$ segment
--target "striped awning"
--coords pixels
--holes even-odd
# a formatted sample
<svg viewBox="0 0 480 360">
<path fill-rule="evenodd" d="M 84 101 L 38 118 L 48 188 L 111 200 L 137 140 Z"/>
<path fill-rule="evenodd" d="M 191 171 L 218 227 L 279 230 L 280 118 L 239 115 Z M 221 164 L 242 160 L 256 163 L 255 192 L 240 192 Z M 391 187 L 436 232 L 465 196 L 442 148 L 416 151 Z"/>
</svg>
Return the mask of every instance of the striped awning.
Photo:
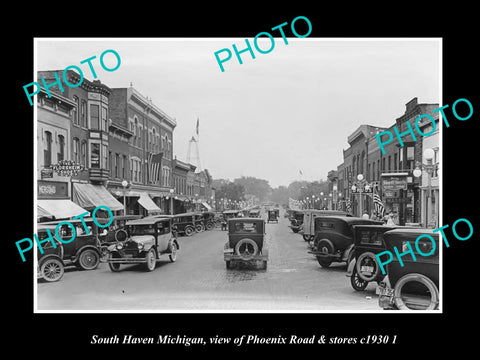
<svg viewBox="0 0 480 360">
<path fill-rule="evenodd" d="M 84 183 L 73 183 L 73 201 L 83 207 L 88 209 L 91 208 L 95 208 L 99 206 L 106 206 L 112 211 L 123 210 L 124 207 L 122 203 L 115 199 L 111 193 L 102 185 L 96 185 Z"/>
<path fill-rule="evenodd" d="M 53 217 L 56 219 L 64 219 L 74 217 L 82 214 L 88 211 L 68 199 L 42 199 L 37 201 L 37 217 Z"/>
<path fill-rule="evenodd" d="M 141 192 L 139 197 L 138 202 L 142 207 L 150 213 L 162 213 L 162 209 L 159 208 L 153 201 L 147 193 L 143 192 Z"/>
</svg>

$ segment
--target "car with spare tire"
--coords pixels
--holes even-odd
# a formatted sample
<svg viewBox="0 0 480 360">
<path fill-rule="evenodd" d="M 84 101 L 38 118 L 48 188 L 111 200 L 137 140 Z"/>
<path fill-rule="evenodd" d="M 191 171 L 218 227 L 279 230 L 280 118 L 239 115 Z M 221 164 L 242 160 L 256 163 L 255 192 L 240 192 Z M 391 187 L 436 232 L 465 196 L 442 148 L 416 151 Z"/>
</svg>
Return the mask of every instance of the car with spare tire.
<svg viewBox="0 0 480 360">
<path fill-rule="evenodd" d="M 266 235 L 265 230 L 265 220 L 260 218 L 251 218 L 233 218 L 228 220 L 228 240 L 224 247 L 224 259 L 226 263 L 226 268 L 229 269 L 236 263 L 252 264 L 257 265 L 260 263 L 261 268 L 266 269 L 268 258 L 268 249 L 265 239 Z"/>
<path fill-rule="evenodd" d="M 431 229 L 394 229 L 384 233 L 383 237 L 387 250 L 393 254 L 391 261 L 385 264 L 386 275 L 376 288 L 376 292 L 379 296 L 379 306 L 384 309 L 413 310 L 438 310 L 440 301 L 439 286 L 439 232 L 433 233 Z M 402 254 L 401 262 L 395 254 L 395 249 Z M 384 255 L 379 255 L 381 262 Z"/>
</svg>

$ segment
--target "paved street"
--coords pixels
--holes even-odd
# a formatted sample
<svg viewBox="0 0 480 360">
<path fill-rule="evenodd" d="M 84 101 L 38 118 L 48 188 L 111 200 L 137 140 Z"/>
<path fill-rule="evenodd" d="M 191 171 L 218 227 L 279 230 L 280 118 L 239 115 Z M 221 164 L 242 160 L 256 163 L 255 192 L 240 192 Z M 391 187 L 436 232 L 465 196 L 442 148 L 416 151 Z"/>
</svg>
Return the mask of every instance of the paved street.
<svg viewBox="0 0 480 360">
<path fill-rule="evenodd" d="M 371 283 L 363 293 L 354 291 L 345 275 L 346 264 L 334 264 L 328 269 L 321 268 L 314 257 L 307 253 L 307 244 L 299 234 L 294 234 L 288 227 L 288 221 L 281 212 L 278 224 L 267 224 L 269 255 L 268 270 L 237 268 L 227 270 L 223 258 L 223 248 L 228 233 L 219 229 L 179 238 L 180 247 L 175 264 L 170 262 L 167 255 L 153 272 L 146 272 L 142 265 L 123 265 L 121 272 L 113 273 L 104 262 L 94 271 L 66 270 L 64 277 L 58 283 L 38 283 L 38 310 L 105 310 L 194 311 L 273 311 L 380 310 L 375 292 L 376 283 Z"/>
</svg>

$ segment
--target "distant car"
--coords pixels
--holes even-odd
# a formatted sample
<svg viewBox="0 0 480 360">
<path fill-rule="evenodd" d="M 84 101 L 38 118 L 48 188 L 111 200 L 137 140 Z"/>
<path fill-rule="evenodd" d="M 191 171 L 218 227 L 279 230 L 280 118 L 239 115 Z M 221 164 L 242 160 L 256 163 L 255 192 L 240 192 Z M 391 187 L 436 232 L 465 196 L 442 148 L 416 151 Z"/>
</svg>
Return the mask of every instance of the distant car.
<svg viewBox="0 0 480 360">
<path fill-rule="evenodd" d="M 320 265 L 325 268 L 329 267 L 332 262 L 350 262 L 350 254 L 353 247 L 353 225 L 365 225 L 369 224 L 374 225 L 380 225 L 384 223 L 379 221 L 354 217 L 332 216 L 320 216 L 315 218 L 315 231 L 314 240 L 310 242 L 311 251 L 308 251 L 315 255 Z"/>
<path fill-rule="evenodd" d="M 248 216 L 253 218 L 257 218 L 260 217 L 260 210 L 258 209 L 252 209 L 254 210 L 250 210 Z"/>
<path fill-rule="evenodd" d="M 315 233 L 315 218 L 319 216 L 341 216 L 352 217 L 352 215 L 348 213 L 343 211 L 333 210 L 325 210 L 310 209 L 306 210 L 303 210 L 303 225 L 301 229 L 302 234 L 304 241 L 309 241 L 313 240 Z"/>
<path fill-rule="evenodd" d="M 302 210 L 292 210 L 290 214 L 290 218 L 289 218 L 291 225 L 289 226 L 292 230 L 294 233 L 298 233 L 302 228 L 304 219 L 304 211 Z"/>
<path fill-rule="evenodd" d="M 395 229 L 387 232 L 383 235 L 387 250 L 394 254 L 392 261 L 386 265 L 386 275 L 384 279 L 377 287 L 377 293 L 379 297 L 379 306 L 385 309 L 416 310 L 434 310 L 439 308 L 439 233 L 433 233 L 431 229 Z M 393 248 L 397 248 L 400 253 L 408 251 L 407 242 L 409 242 L 414 253 L 416 260 L 408 253 L 402 257 L 403 267 L 398 260 Z M 429 254 L 425 256 L 420 253 Z"/>
<path fill-rule="evenodd" d="M 92 270 L 97 268 L 100 262 L 101 256 L 101 250 L 99 238 L 99 229 L 91 217 L 87 218 L 64 220 L 60 220 L 38 224 L 38 230 L 50 226 L 56 227 L 59 223 L 67 221 L 75 227 L 76 236 L 73 241 L 68 242 L 72 237 L 72 228 L 66 224 L 62 224 L 57 231 L 62 240 L 66 241 L 62 243 L 63 251 L 62 259 L 66 265 L 72 264 L 81 269 L 86 270 Z M 88 231 L 84 230 L 86 225 Z"/>
<path fill-rule="evenodd" d="M 201 213 L 202 218 L 202 222 L 205 230 L 211 230 L 215 228 L 215 213 L 212 211 L 205 211 Z"/>
<path fill-rule="evenodd" d="M 233 218 L 228 220 L 228 240 L 224 247 L 224 259 L 226 263 L 226 268 L 230 269 L 232 265 L 236 262 L 251 264 L 260 262 L 263 269 L 267 269 L 268 253 L 267 245 L 265 243 L 265 220 L 258 218 Z"/>
<path fill-rule="evenodd" d="M 63 244 L 54 237 L 55 225 L 45 226 L 38 225 L 37 236 L 39 240 L 43 240 L 48 237 L 47 228 L 53 236 L 54 242 L 56 247 L 49 241 L 41 244 L 42 252 L 37 248 L 37 278 L 49 282 L 59 281 L 64 275 L 63 248 Z"/>
<path fill-rule="evenodd" d="M 173 223 L 176 229 L 177 234 L 181 235 L 192 236 L 196 231 L 196 225 L 200 220 L 197 221 L 196 217 L 196 213 L 192 212 L 186 213 L 181 213 L 173 215 Z"/>
<path fill-rule="evenodd" d="M 128 233 L 128 237 L 125 241 L 109 246 L 109 253 L 108 262 L 110 269 L 114 272 L 119 272 L 121 264 L 130 264 L 141 263 L 145 265 L 146 270 L 152 271 L 156 268 L 156 263 L 162 255 L 168 255 L 171 262 L 175 262 L 177 257 L 177 251 L 179 248 L 175 233 L 172 229 L 173 225 L 172 217 L 149 217 L 141 219 L 133 220 L 126 222 L 126 229 Z"/>
<path fill-rule="evenodd" d="M 268 210 L 267 217 L 267 223 L 274 222 L 278 223 L 278 211 L 276 210 Z"/>
</svg>

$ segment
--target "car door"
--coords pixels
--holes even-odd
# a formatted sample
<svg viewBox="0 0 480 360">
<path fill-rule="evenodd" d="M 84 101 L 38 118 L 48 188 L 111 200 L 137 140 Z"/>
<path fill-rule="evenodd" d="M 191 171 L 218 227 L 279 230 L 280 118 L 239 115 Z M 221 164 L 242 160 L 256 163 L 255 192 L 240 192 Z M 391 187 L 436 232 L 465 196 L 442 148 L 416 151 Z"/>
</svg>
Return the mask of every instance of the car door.
<svg viewBox="0 0 480 360">
<path fill-rule="evenodd" d="M 171 229 L 170 222 L 169 220 L 165 220 L 157 223 L 157 250 L 159 254 L 167 250 L 168 248 L 169 241 L 171 237 Z"/>
</svg>

